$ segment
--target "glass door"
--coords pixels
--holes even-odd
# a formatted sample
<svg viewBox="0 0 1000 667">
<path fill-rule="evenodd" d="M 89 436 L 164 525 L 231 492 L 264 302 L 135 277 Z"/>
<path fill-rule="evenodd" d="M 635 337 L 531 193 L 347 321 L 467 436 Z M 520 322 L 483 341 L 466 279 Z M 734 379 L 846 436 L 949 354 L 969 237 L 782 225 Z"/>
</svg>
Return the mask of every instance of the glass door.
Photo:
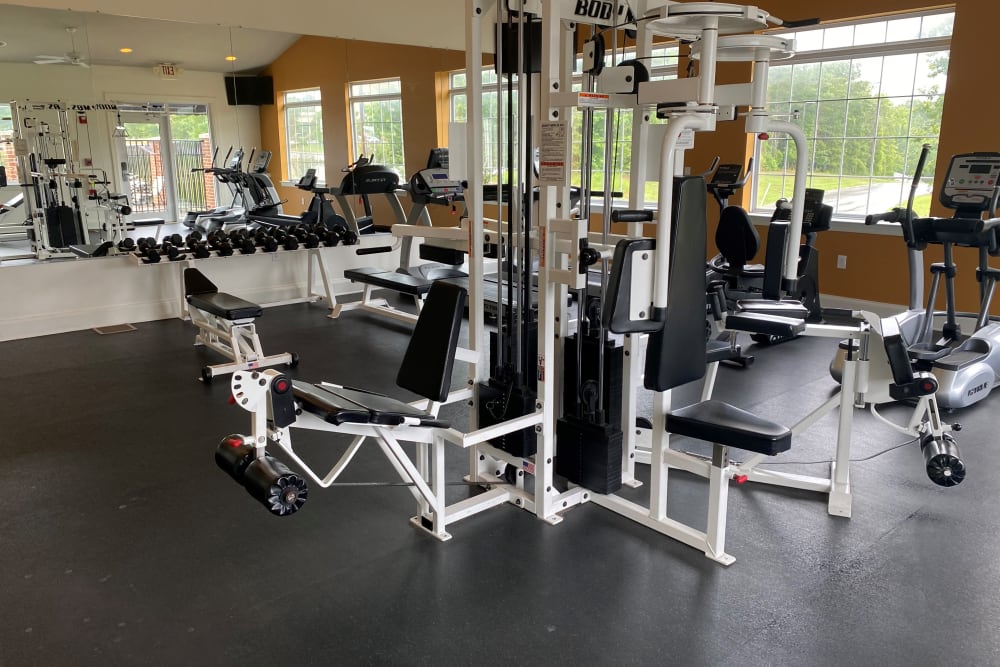
<svg viewBox="0 0 1000 667">
<path fill-rule="evenodd" d="M 206 105 L 179 105 L 157 104 L 139 106 L 119 105 L 123 135 L 116 140 L 124 192 L 128 192 L 133 212 L 142 216 L 163 218 L 168 222 L 174 222 L 192 210 L 204 210 L 216 206 L 215 180 L 202 169 L 212 166 L 212 149 Z"/>
</svg>

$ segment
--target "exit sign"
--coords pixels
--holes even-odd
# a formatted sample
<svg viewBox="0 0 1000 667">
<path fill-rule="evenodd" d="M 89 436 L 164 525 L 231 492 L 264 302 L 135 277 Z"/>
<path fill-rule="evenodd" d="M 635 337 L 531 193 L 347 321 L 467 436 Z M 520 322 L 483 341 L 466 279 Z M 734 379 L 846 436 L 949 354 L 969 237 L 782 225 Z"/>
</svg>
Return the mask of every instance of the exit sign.
<svg viewBox="0 0 1000 667">
<path fill-rule="evenodd" d="M 154 68 L 154 72 L 158 74 L 161 79 L 176 79 L 179 74 L 179 69 L 173 64 L 165 63 L 161 63 Z"/>
</svg>

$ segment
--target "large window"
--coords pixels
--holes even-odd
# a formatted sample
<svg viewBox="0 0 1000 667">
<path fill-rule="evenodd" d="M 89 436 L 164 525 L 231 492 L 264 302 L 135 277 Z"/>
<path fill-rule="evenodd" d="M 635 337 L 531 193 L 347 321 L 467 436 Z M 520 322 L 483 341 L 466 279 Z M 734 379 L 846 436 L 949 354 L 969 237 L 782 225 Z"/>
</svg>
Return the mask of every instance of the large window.
<svg viewBox="0 0 1000 667">
<path fill-rule="evenodd" d="M 954 12 L 938 11 L 813 28 L 782 34 L 796 38 L 796 57 L 770 68 L 767 94 L 768 110 L 777 115 L 794 115 L 793 121 L 803 127 L 808 138 L 809 162 L 808 186 L 825 190 L 825 202 L 831 204 L 839 218 L 855 218 L 894 207 L 906 200 L 916 161 L 923 143 L 937 144 L 949 58 L 949 50 Z M 771 211 L 777 198 L 791 197 L 796 152 L 789 138 L 777 137 L 758 143 L 754 185 L 754 207 L 762 212 Z M 929 213 L 936 152 L 932 152 L 915 207 L 920 214 Z"/>
<path fill-rule="evenodd" d="M 17 178 L 16 162 L 13 147 L 11 140 L 13 136 L 12 114 L 9 104 L 4 103 L 0 103 L 0 165 L 5 167 L 7 179 L 10 184 L 16 184 Z"/>
<path fill-rule="evenodd" d="M 373 156 L 374 163 L 394 168 L 401 176 L 405 176 L 405 168 L 401 92 L 401 81 L 397 78 L 381 80 L 349 83 L 349 90 L 353 154 L 356 159 L 363 155 Z"/>
<path fill-rule="evenodd" d="M 285 92 L 283 96 L 285 123 L 285 139 L 287 172 L 284 176 L 294 180 L 302 177 L 309 168 L 315 169 L 319 180 L 325 180 L 325 165 L 323 137 L 321 93 L 318 89 Z"/>
<path fill-rule="evenodd" d="M 483 175 L 484 183 L 498 183 L 498 170 L 502 171 L 503 180 L 506 180 L 507 146 L 508 128 L 505 121 L 502 127 L 498 127 L 498 113 L 497 76 L 493 67 L 489 66 L 482 69 L 483 100 L 482 104 L 483 160 Z M 450 72 L 449 81 L 449 94 L 451 117 L 452 122 L 467 122 L 468 99 L 466 70 Z M 518 96 L 515 77 L 512 94 L 513 104 L 509 106 L 505 84 L 502 102 L 505 119 L 507 108 L 513 108 L 516 114 Z"/>
<path fill-rule="evenodd" d="M 504 169 L 507 127 L 497 128 L 497 110 L 496 73 L 491 65 L 482 69 L 483 97 L 483 182 L 496 183 L 498 169 Z M 628 175 L 631 162 L 632 110 L 617 110 L 610 114 L 613 121 L 612 170 L 612 190 L 621 192 L 627 198 L 630 186 Z M 592 175 L 591 189 L 604 190 L 605 128 L 608 116 L 607 110 L 595 110 L 594 117 Z M 463 70 L 449 73 L 449 96 L 451 120 L 455 122 L 467 122 L 467 73 Z M 650 70 L 651 79 L 676 78 L 677 46 L 657 46 L 652 50 L 651 56 L 643 62 Z M 578 108 L 573 115 L 574 136 L 573 141 L 572 184 L 579 185 L 582 180 L 581 151 L 583 114 Z M 634 48 L 619 52 L 616 62 L 635 57 Z M 646 200 L 655 200 L 655 182 L 646 186 Z M 573 90 L 582 90 L 583 77 L 577 73 L 573 81 Z M 578 57 L 575 69 L 579 72 L 582 68 L 582 62 Z M 512 101 L 516 110 L 517 96 L 515 89 Z M 503 107 L 507 108 L 507 100 L 503 99 Z M 502 133 L 503 141 L 498 140 Z"/>
</svg>

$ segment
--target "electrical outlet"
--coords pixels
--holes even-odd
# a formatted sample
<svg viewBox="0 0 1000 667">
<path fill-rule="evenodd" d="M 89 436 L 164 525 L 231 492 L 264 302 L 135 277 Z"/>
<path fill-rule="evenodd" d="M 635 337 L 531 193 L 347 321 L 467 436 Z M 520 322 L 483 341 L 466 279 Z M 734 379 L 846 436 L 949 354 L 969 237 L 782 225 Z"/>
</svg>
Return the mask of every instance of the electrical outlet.
<svg viewBox="0 0 1000 667">
<path fill-rule="evenodd" d="M 836 265 L 837 269 L 846 269 L 847 259 L 846 255 L 837 255 L 837 261 Z"/>
</svg>

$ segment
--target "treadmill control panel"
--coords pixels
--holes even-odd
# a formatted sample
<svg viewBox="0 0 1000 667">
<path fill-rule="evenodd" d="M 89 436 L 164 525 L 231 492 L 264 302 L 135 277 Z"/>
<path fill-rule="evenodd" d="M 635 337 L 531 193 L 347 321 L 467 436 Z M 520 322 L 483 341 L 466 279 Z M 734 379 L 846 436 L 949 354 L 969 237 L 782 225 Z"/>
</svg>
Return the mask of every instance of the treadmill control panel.
<svg viewBox="0 0 1000 667">
<path fill-rule="evenodd" d="M 461 181 L 449 179 L 448 168 L 427 168 L 416 173 L 411 180 L 411 189 L 414 194 L 440 198 L 447 197 L 452 198 L 463 195 L 463 185 Z"/>
<path fill-rule="evenodd" d="M 969 209 L 983 211 L 989 208 L 994 192 L 1000 185 L 1000 153 L 989 152 L 958 154 L 952 157 L 940 196 L 940 202 L 949 209 Z"/>
</svg>

